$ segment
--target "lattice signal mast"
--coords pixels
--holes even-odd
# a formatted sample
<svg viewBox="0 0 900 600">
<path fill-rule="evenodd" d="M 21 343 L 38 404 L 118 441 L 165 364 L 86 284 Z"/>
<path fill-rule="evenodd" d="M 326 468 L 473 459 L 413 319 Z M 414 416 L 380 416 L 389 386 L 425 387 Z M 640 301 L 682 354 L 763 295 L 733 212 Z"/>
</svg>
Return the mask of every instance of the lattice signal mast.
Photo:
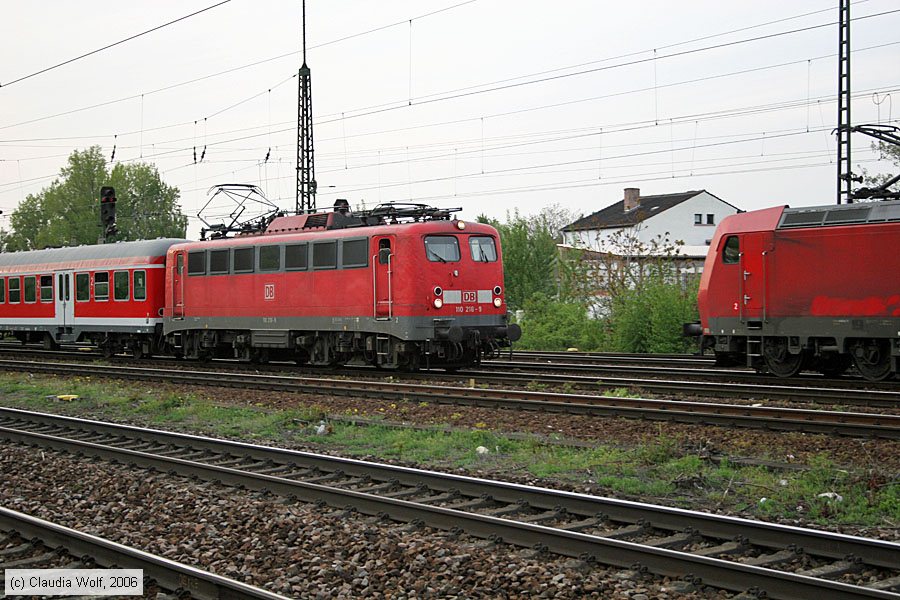
<svg viewBox="0 0 900 600">
<path fill-rule="evenodd" d="M 838 121 L 837 134 L 838 138 L 837 151 L 837 204 L 853 202 L 852 186 L 853 180 L 851 157 L 851 81 L 850 60 L 851 56 L 850 39 L 850 0 L 839 0 L 839 50 L 838 99 Z"/>
<path fill-rule="evenodd" d="M 297 214 L 315 211 L 316 205 L 315 199 L 317 183 L 315 179 L 311 84 L 311 73 L 306 61 L 306 37 L 305 0 L 302 9 L 302 30 L 303 62 L 298 73 L 298 112 L 296 202 L 295 210 Z"/>
</svg>

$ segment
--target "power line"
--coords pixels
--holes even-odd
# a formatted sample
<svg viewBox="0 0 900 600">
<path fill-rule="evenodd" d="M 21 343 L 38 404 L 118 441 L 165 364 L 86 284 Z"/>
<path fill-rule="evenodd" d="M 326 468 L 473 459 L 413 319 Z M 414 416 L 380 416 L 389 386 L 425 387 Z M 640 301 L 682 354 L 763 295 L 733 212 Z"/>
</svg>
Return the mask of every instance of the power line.
<svg viewBox="0 0 900 600">
<path fill-rule="evenodd" d="M 0 84 L 0 88 L 7 87 L 14 84 L 28 79 L 95 54 L 161 29 L 192 17 L 208 11 L 230 2 L 232 0 L 222 0 L 216 4 L 155 27 L 121 40 L 70 59 L 21 77 L 5 84 Z"/>
</svg>

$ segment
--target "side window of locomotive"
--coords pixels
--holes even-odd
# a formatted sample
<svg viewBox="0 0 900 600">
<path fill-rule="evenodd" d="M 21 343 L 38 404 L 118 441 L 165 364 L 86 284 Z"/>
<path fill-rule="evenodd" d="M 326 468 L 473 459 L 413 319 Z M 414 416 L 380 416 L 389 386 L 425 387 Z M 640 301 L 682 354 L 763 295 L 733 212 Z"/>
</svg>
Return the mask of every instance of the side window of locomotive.
<svg viewBox="0 0 900 600">
<path fill-rule="evenodd" d="M 740 250 L 739 240 L 738 236 L 729 236 L 726 240 L 723 250 L 723 263 L 728 264 L 735 264 L 739 262 Z"/>
<path fill-rule="evenodd" d="M 230 270 L 229 260 L 230 256 L 230 250 L 226 249 L 221 250 L 211 250 L 209 253 L 209 275 L 220 274 L 228 274 Z"/>
<path fill-rule="evenodd" d="M 252 273 L 254 269 L 255 248 L 251 246 L 252 247 L 237 248 L 233 250 L 233 269 L 234 273 Z"/>
<path fill-rule="evenodd" d="M 280 270 L 281 256 L 281 246 L 277 245 L 259 246 L 259 270 L 267 272 L 276 271 Z"/>
<path fill-rule="evenodd" d="M 19 277 L 14 277 L 8 279 L 9 295 L 9 303 L 19 303 L 21 299 L 20 283 L 21 281 Z"/>
<path fill-rule="evenodd" d="M 379 264 L 389 264 L 390 260 L 391 252 L 391 243 L 390 239 L 380 239 L 378 247 L 378 260 Z"/>
<path fill-rule="evenodd" d="M 469 243 L 472 260 L 476 262 L 497 262 L 497 257 L 496 246 L 492 237 L 486 236 L 473 236 L 469 238 Z"/>
<path fill-rule="evenodd" d="M 176 260 L 176 266 L 178 276 L 183 274 L 183 253 L 178 252 Z"/>
<path fill-rule="evenodd" d="M 146 272 L 142 270 L 134 271 L 133 277 L 134 301 L 141 301 L 146 300 Z"/>
<path fill-rule="evenodd" d="M 129 299 L 130 292 L 129 287 L 129 275 L 128 271 L 116 271 L 114 274 L 114 300 L 124 301 Z"/>
<path fill-rule="evenodd" d="M 299 270 L 306 270 L 308 267 L 308 244 L 305 243 L 301 244 L 285 245 L 285 269 L 290 271 Z"/>
<path fill-rule="evenodd" d="M 188 276 L 195 276 L 204 275 L 206 272 L 206 252 L 202 251 L 188 252 Z"/>
<path fill-rule="evenodd" d="M 368 238 L 355 240 L 346 240 L 342 241 L 342 253 L 341 264 L 342 268 L 368 267 Z"/>
<path fill-rule="evenodd" d="M 27 303 L 34 303 L 36 300 L 36 276 L 26 276 L 24 279 L 24 301 Z"/>
<path fill-rule="evenodd" d="M 313 243 L 313 270 L 335 269 L 337 266 L 337 241 L 330 241 L 328 242 L 321 242 Z"/>
<path fill-rule="evenodd" d="M 4 304 L 6 301 L 6 278 L 0 278 L 0 304 Z"/>
<path fill-rule="evenodd" d="M 456 236 L 426 236 L 424 241 L 427 259 L 432 262 L 440 262 L 444 263 L 451 262 L 456 262 L 460 260 L 459 242 Z"/>
<path fill-rule="evenodd" d="M 40 275 L 40 299 L 42 303 L 48 303 L 53 301 L 53 279 L 52 275 Z"/>
<path fill-rule="evenodd" d="M 104 301 L 108 300 L 109 294 L 109 272 L 98 272 L 94 274 L 94 301 Z"/>
<path fill-rule="evenodd" d="M 75 275 L 76 287 L 76 300 L 80 302 L 90 301 L 90 278 L 88 273 L 79 273 Z"/>
</svg>

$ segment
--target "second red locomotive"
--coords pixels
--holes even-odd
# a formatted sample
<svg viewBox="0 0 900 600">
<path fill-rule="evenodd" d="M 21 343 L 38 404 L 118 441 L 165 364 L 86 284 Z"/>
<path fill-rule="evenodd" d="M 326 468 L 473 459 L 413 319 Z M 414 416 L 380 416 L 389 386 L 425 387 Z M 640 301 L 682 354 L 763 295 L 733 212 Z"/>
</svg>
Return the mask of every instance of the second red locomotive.
<svg viewBox="0 0 900 600">
<path fill-rule="evenodd" d="M 852 363 L 867 380 L 884 380 L 900 373 L 900 253 L 900 200 L 883 202 L 801 208 L 777 207 L 729 216 L 718 227 L 705 263 L 698 296 L 701 324 L 689 329 L 702 336 L 702 348 L 714 350 L 719 364 L 743 364 L 787 378 L 806 368 L 831 376 L 842 374 Z"/>
</svg>

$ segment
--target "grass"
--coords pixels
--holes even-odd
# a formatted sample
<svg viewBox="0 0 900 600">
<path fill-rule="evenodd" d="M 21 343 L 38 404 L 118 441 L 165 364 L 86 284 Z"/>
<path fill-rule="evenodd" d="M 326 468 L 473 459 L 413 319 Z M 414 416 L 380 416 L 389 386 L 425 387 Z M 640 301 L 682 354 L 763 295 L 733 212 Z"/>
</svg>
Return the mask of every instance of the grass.
<svg viewBox="0 0 900 600">
<path fill-rule="evenodd" d="M 302 442 L 324 446 L 344 454 L 405 461 L 429 467 L 511 474 L 555 480 L 581 489 L 589 483 L 600 487 L 604 493 L 690 507 L 724 508 L 760 517 L 800 517 L 817 523 L 895 526 L 900 522 L 900 483 L 870 473 L 842 471 L 824 456 L 814 459 L 805 471 L 775 472 L 759 467 L 711 462 L 684 450 L 680 440 L 660 433 L 629 449 L 605 445 L 584 448 L 545 443 L 537 438 L 511 438 L 490 430 L 481 422 L 472 430 L 449 430 L 444 426 L 405 428 L 380 423 L 377 408 L 365 415 L 373 424 L 361 427 L 342 420 L 332 420 L 330 435 L 315 435 L 314 428 L 326 414 L 320 406 L 275 410 L 259 405 L 222 405 L 195 394 L 157 390 L 145 384 L 99 382 L 87 377 L 69 379 L 0 373 L 0 401 L 7 406 L 115 420 L 137 421 L 160 427 L 199 431 L 210 434 L 275 442 Z M 77 394 L 79 398 L 68 403 L 56 399 L 57 394 Z M 400 415 L 406 407 L 400 402 L 388 405 Z M 461 411 L 448 416 L 450 426 L 462 416 Z M 841 496 L 841 500 L 820 495 L 832 492 Z M 489 452 L 477 453 L 479 445 Z M 615 390 L 616 395 L 628 392 Z"/>
</svg>

